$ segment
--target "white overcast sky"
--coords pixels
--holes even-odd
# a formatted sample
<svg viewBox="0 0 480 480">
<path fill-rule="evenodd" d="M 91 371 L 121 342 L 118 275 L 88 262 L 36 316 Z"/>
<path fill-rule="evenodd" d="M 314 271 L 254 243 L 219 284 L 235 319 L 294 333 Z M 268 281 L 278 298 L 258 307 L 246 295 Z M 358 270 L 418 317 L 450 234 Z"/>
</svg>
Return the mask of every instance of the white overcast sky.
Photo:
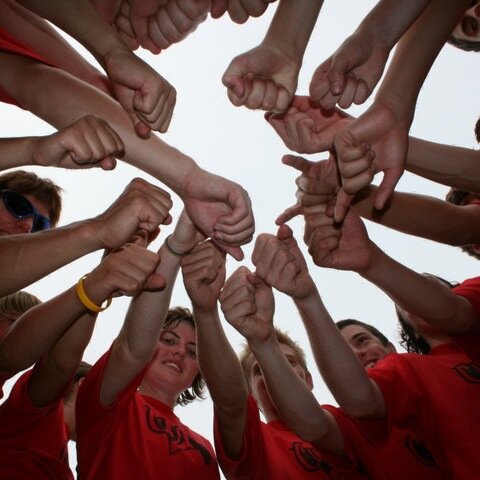
<svg viewBox="0 0 480 480">
<path fill-rule="evenodd" d="M 256 233 L 275 231 L 274 218 L 294 201 L 296 172 L 281 164 L 280 159 L 288 151 L 263 118 L 263 112 L 237 108 L 230 104 L 221 81 L 221 75 L 233 57 L 257 45 L 263 38 L 275 9 L 275 3 L 260 19 L 251 19 L 244 25 L 233 24 L 227 16 L 217 21 L 209 19 L 184 41 L 158 56 L 143 51 L 138 54 L 173 84 L 177 90 L 177 104 L 169 131 L 163 139 L 193 157 L 204 168 L 240 183 L 250 194 L 256 219 Z M 473 128 L 480 109 L 480 61 L 475 55 L 446 46 L 440 54 L 421 91 L 411 134 L 428 140 L 477 149 Z M 391 339 L 396 339 L 396 324 L 392 302 L 381 292 L 353 273 L 318 268 L 307 258 L 318 288 L 334 319 L 355 318 L 374 324 Z M 51 168 L 31 168 L 40 175 L 50 177 L 64 188 L 64 207 L 60 225 L 93 216 L 104 211 L 134 176 L 151 177 L 120 162 L 115 171 L 69 171 Z M 461 280 L 478 275 L 478 262 L 455 248 L 408 236 L 368 223 L 367 227 L 372 239 L 396 259 L 419 272 L 431 272 L 451 280 Z M 325 3 L 305 55 L 297 93 L 306 95 L 312 72 L 354 29 L 376 2 L 370 0 Z M 287 331 L 305 347 L 315 383 L 315 394 L 321 403 L 334 402 L 316 371 L 304 331 L 292 302 L 285 295 L 277 294 L 275 321 L 278 326 Z M 81 259 L 41 280 L 27 289 L 45 301 L 75 283 L 79 277 L 93 269 L 102 254 L 98 252 Z M 107 349 L 119 330 L 129 299 L 115 299 L 111 307 L 99 316 L 94 336 L 85 353 L 85 361 L 93 362 Z M 43 135 L 53 132 L 51 127 L 29 113 L 8 105 L 0 104 L 1 131 L 3 136 Z M 212 439 L 211 403 L 209 399 L 184 408 L 178 407 L 176 412 L 191 428 Z M 405 173 L 397 190 L 421 193 L 443 198 L 448 188 Z M 180 279 L 174 291 L 172 305 L 190 305 Z M 226 324 L 228 335 L 237 352 L 242 338 Z M 291 224 L 297 239 L 302 240 L 303 222 L 295 219 Z M 169 226 L 151 248 L 156 249 L 173 227 Z M 181 208 L 181 202 L 176 198 L 172 213 L 175 219 Z M 348 111 L 356 116 L 365 110 L 368 103 Z M 254 243 L 245 247 L 247 267 Z M 230 273 L 239 265 L 230 259 L 226 265 Z M 321 160 L 325 153 L 308 157 Z"/>
</svg>

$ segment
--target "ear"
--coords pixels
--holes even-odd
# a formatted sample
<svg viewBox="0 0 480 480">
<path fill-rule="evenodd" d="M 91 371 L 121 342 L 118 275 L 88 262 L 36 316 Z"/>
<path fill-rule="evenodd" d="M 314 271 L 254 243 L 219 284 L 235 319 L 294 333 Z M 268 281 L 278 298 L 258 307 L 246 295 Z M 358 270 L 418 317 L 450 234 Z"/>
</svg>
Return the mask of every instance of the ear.
<svg viewBox="0 0 480 480">
<path fill-rule="evenodd" d="M 311 375 L 309 371 L 306 371 L 306 376 L 305 380 L 307 385 L 310 390 L 313 390 L 313 380 Z"/>
</svg>

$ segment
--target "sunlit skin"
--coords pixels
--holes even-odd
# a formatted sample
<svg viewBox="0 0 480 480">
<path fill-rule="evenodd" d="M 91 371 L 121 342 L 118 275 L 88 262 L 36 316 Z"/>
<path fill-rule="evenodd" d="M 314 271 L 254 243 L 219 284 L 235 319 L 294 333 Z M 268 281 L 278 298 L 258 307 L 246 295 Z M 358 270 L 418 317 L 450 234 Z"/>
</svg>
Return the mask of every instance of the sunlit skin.
<svg viewBox="0 0 480 480">
<path fill-rule="evenodd" d="M 341 329 L 341 334 L 353 351 L 361 363 L 366 369 L 374 367 L 378 361 L 382 359 L 389 354 L 395 352 L 394 346 L 390 344 L 386 346 L 374 335 L 362 326 L 356 325 L 350 325 Z"/>
<path fill-rule="evenodd" d="M 22 219 L 18 219 L 10 213 L 8 209 L 5 206 L 3 200 L 0 200 L 0 236 L 19 234 L 31 232 L 33 221 L 33 217 L 26 217 Z M 29 200 L 39 213 L 48 218 L 49 218 L 48 208 L 34 196 L 30 194 L 23 194 Z"/>
<path fill-rule="evenodd" d="M 462 19 L 452 32 L 452 34 L 455 38 L 473 41 L 480 41 L 480 4 L 478 3 L 467 10 Z"/>
<path fill-rule="evenodd" d="M 152 396 L 173 408 L 179 395 L 185 390 L 191 386 L 199 370 L 197 360 L 195 331 L 190 323 L 183 321 L 175 328 L 170 330 L 164 329 L 161 334 L 157 349 L 140 387 L 140 392 L 145 395 Z"/>
</svg>

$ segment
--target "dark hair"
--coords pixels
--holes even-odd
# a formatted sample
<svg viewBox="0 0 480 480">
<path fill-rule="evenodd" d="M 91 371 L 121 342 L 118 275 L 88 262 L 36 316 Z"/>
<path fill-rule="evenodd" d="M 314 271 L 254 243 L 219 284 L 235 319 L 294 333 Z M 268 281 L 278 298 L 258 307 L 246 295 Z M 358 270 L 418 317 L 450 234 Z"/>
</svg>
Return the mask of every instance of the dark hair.
<svg viewBox="0 0 480 480">
<path fill-rule="evenodd" d="M 445 198 L 447 202 L 457 205 L 461 206 L 467 204 L 467 201 L 472 194 L 472 193 L 467 191 L 454 188 L 451 188 L 447 193 Z M 480 254 L 475 251 L 472 244 L 462 245 L 460 247 L 462 251 L 473 257 L 480 260 Z M 480 195 L 478 198 L 480 199 Z"/>
<path fill-rule="evenodd" d="M 400 345 L 409 353 L 429 354 L 431 350 L 430 346 L 423 336 L 419 335 L 400 312 L 396 304 L 395 309 L 399 324 Z M 423 273 L 423 275 L 433 277 L 443 283 L 451 289 L 458 285 L 458 283 L 448 281 L 441 277 L 428 273 Z"/>
<path fill-rule="evenodd" d="M 307 366 L 305 353 L 298 343 L 291 338 L 287 333 L 275 327 L 275 335 L 278 342 L 291 348 L 295 355 L 296 359 L 305 372 L 309 372 Z M 253 363 L 253 359 L 254 357 L 248 344 L 244 342 L 242 350 L 239 355 L 239 359 L 242 369 L 244 378 L 250 391 L 251 388 L 250 381 L 250 370 Z"/>
<path fill-rule="evenodd" d="M 376 337 L 381 342 L 384 347 L 388 347 L 392 345 L 392 344 L 384 334 L 380 332 L 377 328 L 371 325 L 355 319 L 345 319 L 336 322 L 336 325 L 339 330 L 341 330 L 349 326 L 353 325 L 362 327 Z"/>
<path fill-rule="evenodd" d="M 455 37 L 454 35 L 450 35 L 446 42 L 449 44 L 464 51 L 472 51 L 476 52 L 480 51 L 480 41 L 474 41 Z"/>
<path fill-rule="evenodd" d="M 170 308 L 168 312 L 164 323 L 163 330 L 171 330 L 177 327 L 182 322 L 188 322 L 195 330 L 195 323 L 194 318 L 191 312 L 188 308 L 180 307 Z M 192 402 L 196 399 L 204 399 L 205 382 L 200 372 L 198 372 L 192 383 L 191 387 L 183 392 L 177 399 L 176 404 L 179 405 L 184 406 Z"/>
<path fill-rule="evenodd" d="M 60 192 L 63 190 L 51 180 L 47 178 L 40 178 L 34 173 L 21 170 L 18 170 L 0 175 L 0 188 L 7 189 L 22 194 L 28 194 L 32 195 L 46 206 L 49 213 L 49 219 L 52 226 L 56 226 L 59 220 L 62 206 L 62 202 Z"/>
</svg>

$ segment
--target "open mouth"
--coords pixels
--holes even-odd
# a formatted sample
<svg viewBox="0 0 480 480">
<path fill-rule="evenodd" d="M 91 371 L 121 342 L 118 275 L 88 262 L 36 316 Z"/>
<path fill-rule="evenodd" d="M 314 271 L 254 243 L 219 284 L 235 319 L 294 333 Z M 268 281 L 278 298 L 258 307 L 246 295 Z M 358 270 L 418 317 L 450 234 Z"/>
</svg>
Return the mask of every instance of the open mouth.
<svg viewBox="0 0 480 480">
<path fill-rule="evenodd" d="M 182 371 L 182 370 L 178 364 L 174 362 L 170 361 L 165 361 L 164 364 L 165 365 L 168 367 L 173 369 L 181 373 Z"/>
</svg>

